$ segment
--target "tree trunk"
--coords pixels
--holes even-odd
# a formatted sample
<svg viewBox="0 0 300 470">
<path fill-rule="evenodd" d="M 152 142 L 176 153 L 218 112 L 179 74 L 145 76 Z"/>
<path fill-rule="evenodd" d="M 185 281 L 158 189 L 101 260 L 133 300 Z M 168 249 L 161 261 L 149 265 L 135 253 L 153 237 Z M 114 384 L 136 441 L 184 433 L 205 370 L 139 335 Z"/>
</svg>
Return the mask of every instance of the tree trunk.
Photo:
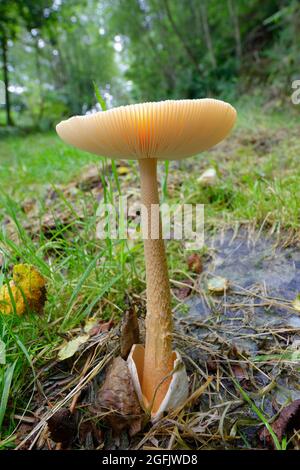
<svg viewBox="0 0 300 470">
<path fill-rule="evenodd" d="M 197 72 L 200 72 L 201 70 L 198 58 L 195 54 L 189 43 L 186 41 L 184 32 L 181 32 L 180 28 L 177 25 L 173 17 L 168 0 L 164 0 L 164 4 L 166 13 L 173 30 L 176 36 L 177 36 L 186 52 L 187 55 L 190 61 L 195 68 L 196 68 Z"/>
<path fill-rule="evenodd" d="M 207 10 L 205 2 L 202 0 L 200 3 L 200 8 L 202 20 L 202 22 L 204 34 L 205 43 L 208 50 L 211 62 L 213 69 L 217 68 L 217 64 L 214 52 L 210 31 L 208 20 Z"/>
<path fill-rule="evenodd" d="M 232 23 L 233 23 L 235 40 L 236 57 L 239 63 L 241 62 L 242 56 L 242 51 L 241 40 L 239 24 L 238 16 L 236 10 L 235 4 L 232 0 L 228 0 L 228 8 Z"/>
<path fill-rule="evenodd" d="M 37 116 L 35 125 L 38 126 L 42 119 L 44 111 L 44 102 L 43 89 L 42 72 L 40 60 L 40 54 L 38 44 L 38 38 L 33 36 L 32 37 L 33 42 L 34 40 L 35 55 L 36 67 L 38 83 L 39 91 L 39 111 Z"/>
<path fill-rule="evenodd" d="M 11 115 L 10 97 L 9 92 L 9 75 L 8 70 L 7 49 L 7 38 L 4 31 L 2 33 L 2 38 L 1 42 L 2 46 L 2 65 L 4 81 L 5 95 L 5 104 L 6 118 L 7 126 L 11 126 L 13 125 L 13 121 Z"/>
</svg>

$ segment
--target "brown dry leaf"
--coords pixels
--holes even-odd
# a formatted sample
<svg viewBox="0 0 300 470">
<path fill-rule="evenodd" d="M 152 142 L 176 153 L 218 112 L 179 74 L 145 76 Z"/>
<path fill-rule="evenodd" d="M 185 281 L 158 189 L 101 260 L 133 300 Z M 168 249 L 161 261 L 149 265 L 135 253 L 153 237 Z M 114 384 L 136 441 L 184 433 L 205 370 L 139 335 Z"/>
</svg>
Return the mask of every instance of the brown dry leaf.
<svg viewBox="0 0 300 470">
<path fill-rule="evenodd" d="M 139 344 L 139 327 L 138 320 L 135 307 L 133 306 L 126 311 L 122 320 L 120 341 L 121 345 L 121 357 L 126 360 L 134 343 Z"/>
<path fill-rule="evenodd" d="M 234 375 L 238 381 L 247 380 L 249 380 L 249 376 L 245 368 L 237 364 L 231 365 L 232 371 Z"/>
<path fill-rule="evenodd" d="M 14 439 L 14 444 L 17 446 L 21 444 L 24 439 L 25 438 L 29 435 L 32 430 L 32 424 L 25 423 L 21 423 L 18 427 L 15 440 Z M 24 446 L 21 447 L 21 450 L 25 450 L 30 445 L 31 441 L 32 440 L 30 440 L 26 442 L 26 447 Z"/>
<path fill-rule="evenodd" d="M 219 362 L 216 356 L 210 356 L 206 362 L 208 372 L 210 373 L 214 373 L 217 372 L 219 366 Z"/>
<path fill-rule="evenodd" d="M 184 286 L 173 289 L 174 294 L 178 299 L 183 300 L 188 297 L 191 293 L 192 291 L 193 281 L 189 279 L 182 281 L 182 284 L 186 284 Z"/>
<path fill-rule="evenodd" d="M 81 171 L 80 176 L 79 176 L 77 181 L 76 182 L 76 186 L 83 191 L 90 191 L 96 188 L 100 189 L 102 185 L 101 180 L 101 176 L 100 167 L 97 165 L 89 165 Z"/>
<path fill-rule="evenodd" d="M 101 333 L 110 331 L 113 326 L 114 326 L 114 322 L 112 319 L 106 322 L 105 322 L 102 320 L 101 320 L 91 328 L 90 328 L 88 332 L 89 336 L 93 336 L 97 335 Z"/>
<path fill-rule="evenodd" d="M 100 321 L 99 326 L 99 333 L 104 332 L 106 332 L 110 330 L 114 325 L 114 320 L 110 319 L 109 321 L 105 322 Z"/>
<path fill-rule="evenodd" d="M 142 427 L 143 417 L 143 413 L 133 387 L 132 381 L 127 364 L 119 355 L 113 361 L 107 372 L 105 380 L 98 394 L 96 406 L 93 407 L 94 411 L 99 411 L 104 412 L 111 411 L 105 417 L 106 421 L 112 429 L 115 435 L 119 435 L 123 430 L 128 429 L 131 436 L 137 433 Z"/>
<path fill-rule="evenodd" d="M 203 267 L 201 258 L 199 254 L 195 253 L 193 253 L 187 258 L 187 262 L 189 270 L 197 274 L 199 274 L 203 271 Z"/>
<path fill-rule="evenodd" d="M 27 214 L 31 214 L 38 215 L 38 211 L 37 200 L 33 198 L 29 198 L 25 199 L 21 206 L 23 211 Z"/>
<path fill-rule="evenodd" d="M 76 419 L 74 415 L 66 408 L 62 408 L 49 418 L 47 422 L 50 435 L 51 439 L 55 442 L 62 443 L 62 446 L 65 447 L 73 441 L 76 435 Z"/>
<path fill-rule="evenodd" d="M 28 310 L 38 313 L 42 313 L 46 299 L 46 280 L 39 272 L 36 267 L 28 264 L 20 264 L 13 267 L 13 278 L 8 285 L 4 284 L 0 290 L 0 313 L 7 314 L 11 314 L 15 312 L 19 315 L 23 315 Z"/>
<path fill-rule="evenodd" d="M 279 441 L 281 441 L 285 434 L 291 431 L 300 429 L 300 399 L 293 401 L 290 405 L 283 408 L 278 417 L 271 425 L 271 426 Z M 267 429 L 263 428 L 259 433 L 260 440 L 266 442 L 267 445 L 273 447 L 274 443 L 272 437 Z"/>
</svg>

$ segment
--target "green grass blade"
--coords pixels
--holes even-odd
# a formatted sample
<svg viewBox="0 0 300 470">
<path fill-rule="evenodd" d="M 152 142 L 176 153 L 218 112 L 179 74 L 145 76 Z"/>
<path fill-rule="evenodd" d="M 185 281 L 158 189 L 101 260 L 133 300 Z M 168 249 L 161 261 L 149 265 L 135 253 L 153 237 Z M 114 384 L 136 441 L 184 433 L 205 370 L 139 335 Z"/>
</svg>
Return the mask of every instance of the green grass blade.
<svg viewBox="0 0 300 470">
<path fill-rule="evenodd" d="M 105 101 L 100 92 L 95 82 L 93 82 L 94 89 L 95 95 L 99 104 L 100 104 L 102 111 L 106 111 L 107 110 L 107 106 Z M 120 184 L 115 161 L 113 159 L 111 163 L 111 164 L 113 176 L 118 190 L 119 194 L 121 194 Z"/>
<path fill-rule="evenodd" d="M 2 392 L 0 406 L 0 432 L 2 428 L 2 425 L 8 401 L 13 375 L 17 360 L 13 364 L 8 367 L 4 374 Z"/>
<path fill-rule="evenodd" d="M 168 194 L 167 187 L 168 182 L 169 168 L 169 160 L 166 160 L 164 166 L 165 164 L 165 174 L 162 187 L 162 197 L 163 201 L 167 198 Z"/>
<path fill-rule="evenodd" d="M 100 92 L 95 82 L 93 82 L 94 89 L 95 95 L 99 104 L 100 104 L 102 111 L 106 111 L 107 109 L 106 103 L 103 97 L 102 97 Z"/>
<path fill-rule="evenodd" d="M 103 254 L 103 252 L 100 253 L 100 254 L 93 259 L 92 260 L 88 265 L 82 276 L 80 278 L 72 294 L 67 308 L 67 312 L 64 320 L 62 324 L 62 327 L 64 327 L 70 315 L 72 308 L 73 304 L 79 293 L 84 283 L 91 273 L 92 271 L 95 267 L 98 260 Z"/>
<path fill-rule="evenodd" d="M 258 417 L 263 423 L 269 432 L 273 440 L 276 450 L 283 450 L 283 448 L 281 445 L 277 436 L 273 430 L 271 426 L 265 417 L 263 413 L 255 404 L 244 390 L 236 380 L 232 379 L 234 383 L 247 403 L 250 405 L 252 409 Z"/>
</svg>

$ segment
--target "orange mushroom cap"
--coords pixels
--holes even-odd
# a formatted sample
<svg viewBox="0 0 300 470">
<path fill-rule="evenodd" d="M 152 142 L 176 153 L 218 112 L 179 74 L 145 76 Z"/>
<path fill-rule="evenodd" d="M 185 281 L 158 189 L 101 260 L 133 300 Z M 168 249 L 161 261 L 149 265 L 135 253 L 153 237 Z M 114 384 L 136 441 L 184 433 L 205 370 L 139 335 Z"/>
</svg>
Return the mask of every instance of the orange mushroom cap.
<svg viewBox="0 0 300 470">
<path fill-rule="evenodd" d="M 178 160 L 191 156 L 208 149 L 223 140 L 229 133 L 233 126 L 236 119 L 236 110 L 229 104 L 219 100 L 207 98 L 206 99 L 184 100 L 171 100 L 145 103 L 122 106 L 106 111 L 84 116 L 75 116 L 56 125 L 57 134 L 66 142 L 83 150 L 102 156 L 118 159 L 132 159 L 155 158 L 161 160 Z"/>
</svg>

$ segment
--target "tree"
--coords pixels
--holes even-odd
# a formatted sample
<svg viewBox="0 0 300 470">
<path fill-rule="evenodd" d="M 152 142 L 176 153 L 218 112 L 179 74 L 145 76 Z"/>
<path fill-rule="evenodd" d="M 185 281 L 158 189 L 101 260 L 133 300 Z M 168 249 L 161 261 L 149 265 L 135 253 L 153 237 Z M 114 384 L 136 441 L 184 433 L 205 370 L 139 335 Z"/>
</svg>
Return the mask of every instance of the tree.
<svg viewBox="0 0 300 470">
<path fill-rule="evenodd" d="M 10 0 L 2 0 L 0 4 L 0 42 L 1 52 L 2 70 L 5 92 L 5 102 L 6 122 L 8 126 L 13 125 L 13 121 L 11 113 L 11 105 L 9 89 L 10 83 L 9 69 L 8 46 L 8 41 L 14 39 L 16 35 L 18 25 L 18 21 L 16 5 L 14 1 Z"/>
<path fill-rule="evenodd" d="M 242 50 L 241 41 L 240 30 L 239 21 L 236 9 L 236 6 L 233 0 L 228 0 L 228 8 L 229 12 L 232 22 L 234 31 L 235 41 L 236 47 L 235 45 L 236 53 L 236 57 L 239 63 L 241 62 L 242 56 Z"/>
<path fill-rule="evenodd" d="M 39 110 L 36 119 L 36 124 L 38 124 L 42 119 L 45 106 L 45 102 L 43 88 L 43 78 L 39 45 L 39 41 L 42 29 L 45 28 L 46 24 L 56 19 L 54 14 L 45 16 L 45 12 L 49 10 L 53 4 L 53 0 L 39 0 L 38 2 L 35 0 L 15 0 L 20 17 L 25 27 L 29 34 L 34 45 L 35 57 L 36 72 L 38 84 L 39 96 Z"/>
</svg>

